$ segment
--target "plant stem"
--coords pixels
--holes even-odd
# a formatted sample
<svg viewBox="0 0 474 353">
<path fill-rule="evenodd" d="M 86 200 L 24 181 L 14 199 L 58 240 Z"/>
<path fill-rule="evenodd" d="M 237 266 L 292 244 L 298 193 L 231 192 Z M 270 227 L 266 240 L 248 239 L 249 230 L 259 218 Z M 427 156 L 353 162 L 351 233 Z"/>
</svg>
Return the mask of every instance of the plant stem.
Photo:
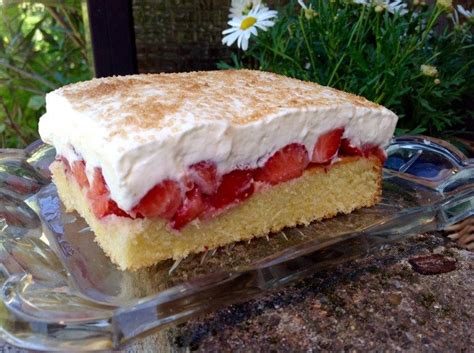
<svg viewBox="0 0 474 353">
<path fill-rule="evenodd" d="M 0 66 L 3 66 L 22 75 L 23 77 L 35 80 L 43 84 L 49 88 L 52 89 L 56 89 L 57 85 L 45 79 L 37 74 L 25 71 L 21 69 L 9 64 L 3 60 L 0 60 Z"/>
<path fill-rule="evenodd" d="M 311 64 L 311 67 L 313 71 L 317 69 L 316 68 L 313 52 L 313 51 L 308 40 L 305 30 L 304 25 L 301 14 L 300 13 L 299 20 L 300 26 L 303 36 L 307 49 L 309 56 Z"/>
<path fill-rule="evenodd" d="M 7 118 L 7 121 L 4 122 L 17 133 L 17 135 L 20 139 L 25 145 L 27 144 L 27 140 L 26 139 L 23 135 L 21 131 L 21 128 L 15 122 L 1 96 L 0 99 L 0 104 L 3 108 L 4 111 Z"/>
<path fill-rule="evenodd" d="M 362 11 L 360 16 L 358 20 L 352 31 L 348 42 L 346 46 L 346 49 L 337 63 L 334 69 L 333 70 L 331 75 L 327 83 L 327 86 L 331 86 L 334 77 L 339 67 L 345 58 L 347 48 L 350 47 L 355 34 L 358 30 L 363 18 L 363 13 Z"/>
<path fill-rule="evenodd" d="M 398 62 L 398 63 L 402 63 L 420 47 L 424 44 L 425 40 L 435 23 L 437 19 L 438 19 L 442 12 L 442 10 L 439 10 L 437 6 L 435 6 L 434 13 L 431 17 L 429 22 L 427 26 L 421 36 L 420 40 L 416 42 L 414 46 L 413 47 L 408 49 Z"/>
<path fill-rule="evenodd" d="M 290 61 L 294 64 L 301 70 L 303 70 L 303 69 L 299 63 L 289 56 L 279 51 L 265 43 L 262 43 L 265 48 L 269 50 L 273 53 L 278 55 L 285 59 Z"/>
<path fill-rule="evenodd" d="M 380 60 L 381 54 L 381 40 L 380 29 L 381 13 L 377 11 L 376 16 L 376 60 L 376 64 L 378 65 Z"/>
<path fill-rule="evenodd" d="M 58 11 L 54 8 L 50 6 L 46 6 L 47 9 L 51 15 L 66 31 L 66 32 L 71 39 L 77 46 L 81 51 L 82 54 L 86 59 L 87 62 L 87 54 L 84 52 L 85 44 L 82 40 L 79 34 L 61 17 Z M 72 24 L 70 20 L 70 24 Z"/>
</svg>

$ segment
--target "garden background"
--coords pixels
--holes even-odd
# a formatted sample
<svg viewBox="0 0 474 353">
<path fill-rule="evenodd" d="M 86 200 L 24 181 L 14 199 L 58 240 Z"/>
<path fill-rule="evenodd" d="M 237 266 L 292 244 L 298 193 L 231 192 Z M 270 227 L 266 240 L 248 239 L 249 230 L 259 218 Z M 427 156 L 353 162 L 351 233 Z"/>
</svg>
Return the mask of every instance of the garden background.
<svg viewBox="0 0 474 353">
<path fill-rule="evenodd" d="M 457 2 L 440 1 L 429 4 L 416 0 L 407 3 L 407 14 L 401 14 L 348 0 L 315 1 L 299 3 L 295 0 L 287 2 L 270 2 L 268 6 L 278 11 L 278 16 L 273 26 L 251 38 L 248 50 L 244 51 L 234 45 L 227 49 L 221 42 L 220 32 L 226 28 L 227 14 L 222 11 L 222 1 L 211 1 L 207 3 L 207 14 L 216 8 L 215 16 L 196 16 L 197 21 L 205 22 L 214 36 L 200 31 L 194 45 L 198 49 L 210 44 L 203 42 L 205 37 L 223 50 L 215 51 L 211 59 L 220 69 L 247 67 L 271 71 L 331 86 L 365 96 L 393 110 L 401 117 L 397 133 L 423 133 L 449 139 L 456 135 L 473 140 L 474 67 L 473 18 L 461 15 L 456 9 Z M 87 2 L 78 0 L 62 1 L 57 0 L 25 1 L 0 0 L 1 18 L 0 27 L 0 142 L 2 147 L 22 147 L 38 138 L 37 122 L 45 110 L 45 93 L 71 82 L 93 78 L 93 62 L 85 7 Z M 202 4 L 198 0 L 166 1 L 168 11 L 179 13 L 184 8 L 197 11 Z M 146 14 L 134 10 L 136 32 L 153 25 L 146 22 Z M 464 8 L 472 9 L 472 1 L 463 1 Z M 137 42 L 138 56 L 145 45 Z M 140 9 L 136 0 L 133 8 Z M 205 28 L 203 22 L 196 27 Z"/>
</svg>

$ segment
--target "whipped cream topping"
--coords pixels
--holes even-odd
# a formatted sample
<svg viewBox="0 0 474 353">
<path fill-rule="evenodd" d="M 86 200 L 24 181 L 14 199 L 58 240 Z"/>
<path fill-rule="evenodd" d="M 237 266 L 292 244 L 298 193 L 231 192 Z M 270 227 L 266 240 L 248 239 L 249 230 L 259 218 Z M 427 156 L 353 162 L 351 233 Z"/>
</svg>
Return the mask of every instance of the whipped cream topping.
<svg viewBox="0 0 474 353">
<path fill-rule="evenodd" d="M 87 175 L 91 178 L 94 167 L 101 167 L 112 198 L 123 210 L 130 211 L 152 187 L 166 179 L 180 180 L 185 176 L 188 166 L 203 160 L 216 162 L 218 173 L 223 174 L 238 168 L 254 168 L 262 166 L 273 153 L 290 143 L 301 143 L 311 155 L 318 136 L 334 129 L 344 127 L 344 136 L 356 146 L 369 145 L 386 146 L 393 134 L 397 120 L 396 115 L 387 109 L 361 98 L 332 89 L 267 73 L 246 70 L 158 75 L 143 75 L 98 79 L 65 87 L 50 93 L 46 96 L 47 112 L 40 120 L 39 131 L 43 141 L 55 146 L 58 155 L 63 155 L 70 161 L 85 159 Z"/>
</svg>

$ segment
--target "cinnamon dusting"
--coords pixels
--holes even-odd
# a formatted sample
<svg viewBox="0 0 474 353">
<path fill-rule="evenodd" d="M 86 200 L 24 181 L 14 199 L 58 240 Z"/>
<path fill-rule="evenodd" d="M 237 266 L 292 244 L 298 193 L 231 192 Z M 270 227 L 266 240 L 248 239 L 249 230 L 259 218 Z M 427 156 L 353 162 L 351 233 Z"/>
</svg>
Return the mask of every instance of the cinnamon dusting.
<svg viewBox="0 0 474 353">
<path fill-rule="evenodd" d="M 265 72 L 246 70 L 229 70 L 225 71 L 197 72 L 166 74 L 146 74 L 129 76 L 102 78 L 66 86 L 55 91 L 56 94 L 64 96 L 76 111 L 80 111 L 106 123 L 110 136 L 125 135 L 130 131 L 170 128 L 179 123 L 178 117 L 192 115 L 195 121 L 202 119 L 211 120 L 225 120 L 238 125 L 248 124 L 274 114 L 293 109 L 317 109 L 345 104 L 379 110 L 380 106 L 361 97 L 309 82 L 305 82 Z"/>
</svg>

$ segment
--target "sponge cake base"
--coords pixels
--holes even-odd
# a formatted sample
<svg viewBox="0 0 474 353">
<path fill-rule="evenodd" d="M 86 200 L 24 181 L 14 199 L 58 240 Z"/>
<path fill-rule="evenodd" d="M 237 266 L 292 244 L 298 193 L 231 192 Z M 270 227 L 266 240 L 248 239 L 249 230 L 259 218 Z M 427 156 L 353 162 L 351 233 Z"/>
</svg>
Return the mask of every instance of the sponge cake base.
<svg viewBox="0 0 474 353">
<path fill-rule="evenodd" d="M 243 202 L 209 219 L 189 223 L 179 233 L 168 228 L 165 221 L 160 219 L 133 219 L 112 215 L 99 219 L 91 211 L 87 197 L 74 178 L 67 174 L 62 163 L 56 160 L 51 166 L 52 176 L 60 197 L 68 211 L 76 210 L 86 221 L 95 234 L 95 239 L 111 260 L 123 270 L 134 270 L 152 265 L 167 258 L 180 259 L 191 253 L 196 253 L 238 241 L 246 240 L 300 224 L 304 225 L 316 220 L 332 217 L 339 213 L 349 213 L 358 208 L 375 205 L 381 197 L 381 162 L 375 157 L 343 157 L 330 167 L 314 167 L 307 169 L 301 177 L 278 185 L 262 189 Z"/>
</svg>

